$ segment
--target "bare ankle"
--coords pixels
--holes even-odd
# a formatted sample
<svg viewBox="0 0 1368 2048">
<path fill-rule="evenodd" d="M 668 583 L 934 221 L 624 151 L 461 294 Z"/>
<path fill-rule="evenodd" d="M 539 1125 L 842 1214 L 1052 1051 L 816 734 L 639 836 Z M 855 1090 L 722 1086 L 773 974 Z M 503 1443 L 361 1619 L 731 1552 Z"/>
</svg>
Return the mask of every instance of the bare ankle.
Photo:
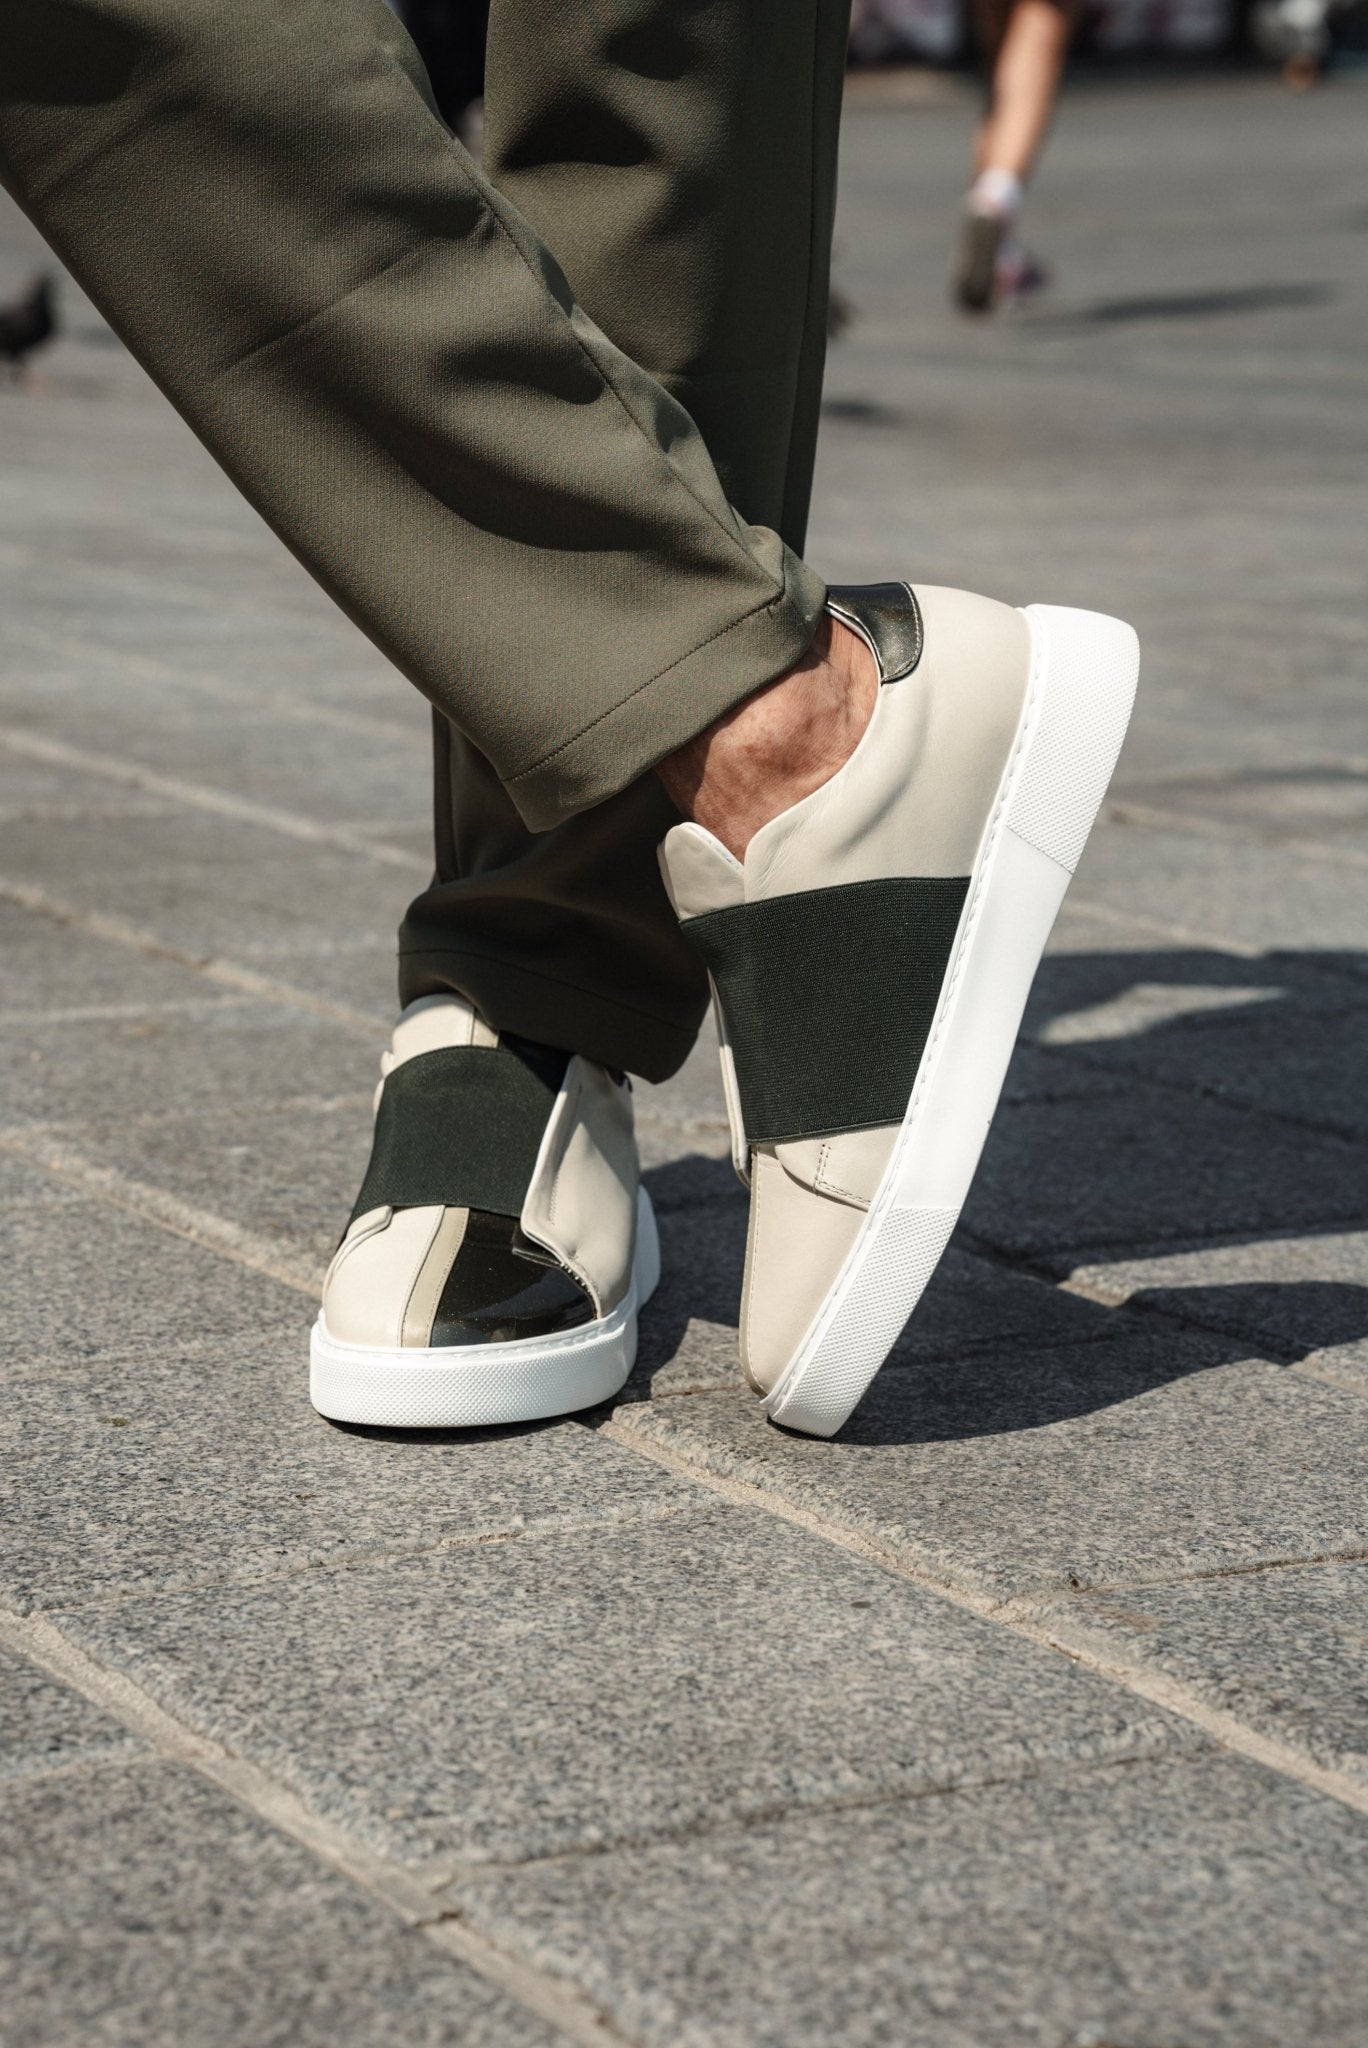
<svg viewBox="0 0 1368 2048">
<path fill-rule="evenodd" d="M 873 656 L 858 634 L 826 615 L 803 659 L 784 675 L 747 698 L 657 765 L 657 773 L 680 812 L 714 834 L 739 859 L 760 827 L 826 783 L 852 755 L 872 715 L 879 680 Z"/>
</svg>

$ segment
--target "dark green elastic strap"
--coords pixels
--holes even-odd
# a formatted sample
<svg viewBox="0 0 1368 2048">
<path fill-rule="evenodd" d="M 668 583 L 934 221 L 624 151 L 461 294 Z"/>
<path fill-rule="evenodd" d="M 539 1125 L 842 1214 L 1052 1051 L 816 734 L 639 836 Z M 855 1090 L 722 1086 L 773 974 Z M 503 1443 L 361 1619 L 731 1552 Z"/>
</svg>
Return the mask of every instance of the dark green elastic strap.
<svg viewBox="0 0 1368 2048">
<path fill-rule="evenodd" d="M 542 1139 L 564 1072 L 566 1056 L 541 1056 L 535 1066 L 502 1045 L 497 1048 L 442 1048 L 404 1061 L 385 1078 L 376 1121 L 372 1155 L 351 1219 L 378 1207 L 446 1206 L 474 1208 L 507 1216 L 520 1216 Z"/>
<path fill-rule="evenodd" d="M 968 877 L 876 879 L 703 913 L 683 926 L 712 974 L 733 1053 L 747 1137 L 751 1143 L 773 1143 L 898 1122 L 904 1117 L 942 986 L 968 887 Z"/>
</svg>

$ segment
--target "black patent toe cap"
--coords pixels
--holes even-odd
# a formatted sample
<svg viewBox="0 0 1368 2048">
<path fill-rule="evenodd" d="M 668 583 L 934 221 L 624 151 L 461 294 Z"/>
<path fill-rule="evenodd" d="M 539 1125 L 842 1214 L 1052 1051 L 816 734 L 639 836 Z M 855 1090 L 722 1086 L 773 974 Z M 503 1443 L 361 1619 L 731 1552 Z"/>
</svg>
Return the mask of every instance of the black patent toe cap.
<svg viewBox="0 0 1368 2048">
<path fill-rule="evenodd" d="M 428 1343 L 434 1347 L 515 1342 L 571 1330 L 595 1320 L 595 1306 L 583 1286 L 524 1237 L 516 1218 L 471 1209 L 459 1251 L 442 1290 Z"/>
</svg>

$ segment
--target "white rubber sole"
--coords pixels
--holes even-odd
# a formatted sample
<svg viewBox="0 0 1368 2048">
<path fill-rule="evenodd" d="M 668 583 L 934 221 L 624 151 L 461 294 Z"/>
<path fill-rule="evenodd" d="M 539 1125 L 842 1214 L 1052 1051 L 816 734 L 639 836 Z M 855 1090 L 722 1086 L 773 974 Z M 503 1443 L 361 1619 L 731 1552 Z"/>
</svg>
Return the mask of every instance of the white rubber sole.
<svg viewBox="0 0 1368 2048">
<path fill-rule="evenodd" d="M 944 1252 L 977 1167 L 1041 955 L 1109 783 L 1127 729 L 1138 676 L 1138 643 L 1130 626 L 1099 614 L 1034 605 L 1025 611 L 1032 638 L 1031 675 L 1020 725 L 974 869 L 945 982 L 904 1122 L 862 1231 L 800 1347 L 763 1403 L 772 1419 L 790 1429 L 827 1438 L 843 1426 L 896 1341 Z"/>
<path fill-rule="evenodd" d="M 637 1313 L 654 1292 L 660 1277 L 659 1241 L 650 1197 L 640 1188 L 633 1279 L 625 1300 L 606 1318 L 557 1335 L 515 1342 L 455 1347 L 373 1348 L 340 1342 L 329 1334 L 321 1311 L 312 1333 L 310 1395 L 317 1412 L 336 1421 L 402 1428 L 469 1427 L 543 1419 L 597 1405 L 621 1390 L 637 1355 Z"/>
</svg>

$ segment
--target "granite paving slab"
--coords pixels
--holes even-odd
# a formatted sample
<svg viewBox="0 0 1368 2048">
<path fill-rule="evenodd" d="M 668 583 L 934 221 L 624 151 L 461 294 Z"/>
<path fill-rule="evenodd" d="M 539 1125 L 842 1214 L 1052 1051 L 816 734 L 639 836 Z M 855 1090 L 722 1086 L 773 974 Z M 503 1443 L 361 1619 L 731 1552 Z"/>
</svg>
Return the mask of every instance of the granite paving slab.
<svg viewBox="0 0 1368 2048">
<path fill-rule="evenodd" d="M 310 1271 L 319 1285 L 344 1230 L 369 1157 L 379 1051 L 387 1036 L 380 1032 L 372 1049 L 354 1037 L 346 1079 L 353 1085 L 333 1097 L 313 1095 L 311 1082 L 328 1079 L 291 1058 L 273 1069 L 282 1100 L 278 1107 L 234 1106 L 231 1094 L 205 1109 L 117 1124 L 75 1127 L 70 1140 L 83 1159 L 98 1169 L 111 1169 L 243 1229 L 287 1257 L 297 1272 Z M 292 1083 L 303 1099 L 288 1100 Z"/>
<path fill-rule="evenodd" d="M 117 1354 L 156 1360 L 173 1351 L 200 1359 L 200 1369 L 217 1373 L 243 1344 L 256 1351 L 271 1341 L 297 1349 L 311 1312 L 299 1293 L 109 1204 L 78 1199 L 50 1208 L 45 1201 L 47 1177 L 30 1176 L 41 1199 L 15 1208 L 4 1220 L 5 1255 L 0 1264 L 0 1379 L 83 1366 Z"/>
<path fill-rule="evenodd" d="M 236 999 L 227 990 L 217 987 L 188 967 L 94 936 L 71 924 L 0 900 L 0 954 L 6 966 L 0 993 L 0 1031 L 16 1020 L 29 1022 L 44 1014 L 121 1008 L 150 1010 Z"/>
<path fill-rule="evenodd" d="M 207 706 L 202 696 L 165 686 L 130 704 L 126 690 L 114 688 L 99 709 L 100 746 L 90 750 L 71 731 L 71 706 L 58 695 L 38 699 L 43 715 L 26 709 L 23 729 L 89 753 L 90 767 L 62 766 L 62 793 L 68 803 L 84 798 L 101 802 L 120 787 L 100 769 L 105 756 L 153 774 L 232 794 L 328 826 L 344 826 L 356 820 L 392 817 L 397 827 L 414 818 L 414 794 L 431 775 L 430 724 L 409 685 L 395 672 L 393 681 L 396 709 L 393 723 L 371 720 L 365 730 L 341 734 L 332 724 L 284 714 L 267 704 Z M 414 860 L 431 860 L 431 822 L 425 807 L 418 818 L 426 839 Z"/>
<path fill-rule="evenodd" d="M 129 1757 L 142 1749 L 142 1744 L 123 1726 L 76 1693 L 7 1648 L 0 1648 L 0 1783 L 25 1775 L 62 1769 L 79 1764 Z"/>
<path fill-rule="evenodd" d="M 1309 999 L 1357 1000 L 1358 986 L 1306 969 L 1286 954 L 1250 960 L 1219 951 L 1157 944 L 1153 932 L 1100 922 L 1086 903 L 1073 912 L 1067 898 L 1063 917 L 1033 985 L 1022 1025 L 1024 1037 L 1083 1056 L 1116 1042 L 1124 1046 L 1157 1031 L 1198 1023 L 1215 1026 L 1245 1021 L 1245 1013 L 1294 1000 L 1306 986 Z"/>
<path fill-rule="evenodd" d="M 984 1779 L 1030 1776 L 1050 1762 L 1144 1756 L 1206 1740 L 1187 1724 L 867 1562 L 764 1514 L 707 1501 L 693 1512 L 614 1527 L 554 1530 L 367 1570 L 316 1573 L 284 1582 L 85 1608 L 62 1623 L 100 1662 L 126 1670 L 179 1718 L 252 1758 L 350 1830 L 395 1855 L 420 1861 L 521 1862 L 806 1806 L 853 1804 Z"/>
<path fill-rule="evenodd" d="M 1138 985 L 1125 995 L 1047 1022 L 1042 1033 L 1047 1043 L 1066 1043 L 1075 1059 L 1144 1076 L 1203 1097 L 1257 1108 L 1273 1116 L 1360 1140 L 1368 1133 L 1368 1095 L 1359 1084 L 1368 1053 L 1368 980 L 1346 975 L 1317 975 L 1315 992 L 1283 983 L 1275 955 L 1252 963 L 1237 985 L 1225 988 L 1189 981 L 1177 988 L 1146 975 L 1144 963 L 1131 957 Z M 1096 964 L 1105 975 L 1106 959 Z"/>
<path fill-rule="evenodd" d="M 397 898 L 393 927 L 350 936 L 344 933 L 298 932 L 267 945 L 253 945 L 247 965 L 312 995 L 333 1001 L 373 1021 L 373 1055 L 377 1063 L 398 1012 L 396 937 L 400 911 Z"/>
<path fill-rule="evenodd" d="M 0 1208 L 18 1207 L 22 1209 L 40 1201 L 45 1204 L 74 1202 L 82 1199 L 75 1189 L 44 1174 L 38 1173 L 19 1159 L 0 1151 Z"/>
<path fill-rule="evenodd" d="M 1368 1562 L 1356 1561 L 1210 1579 L 1191 1584 L 1072 1598 L 1042 1611 L 1052 1639 L 1106 1661 L 1109 1668 L 1170 1675 L 1226 1713 L 1368 1788 Z"/>
<path fill-rule="evenodd" d="M 1330 856 L 1316 857 L 1288 846 L 1269 847 L 1186 832 L 1103 823 L 1093 833 L 1078 872 L 1079 891 L 1133 914 L 1146 915 L 1244 945 L 1337 955 L 1337 965 L 1368 976 L 1368 951 L 1362 907 L 1364 868 Z"/>
<path fill-rule="evenodd" d="M 1294 839 L 1362 844 L 1368 829 L 1368 770 L 1352 757 L 1348 760 L 1296 761 L 1279 765 L 1246 765 L 1221 775 L 1165 774 L 1129 778 L 1115 801 L 1123 811 L 1128 800 L 1176 812 L 1205 828 L 1215 821 L 1240 835 L 1267 842 Z"/>
<path fill-rule="evenodd" d="M 710 1012 L 703 1018 L 695 1044 L 677 1073 L 666 1082 L 656 1084 L 634 1079 L 634 1106 L 639 1123 L 661 1123 L 671 1125 L 684 1132 L 726 1133 L 726 1112 L 721 1080 L 716 1029 Z"/>
<path fill-rule="evenodd" d="M 359 733 L 393 738 L 424 714 L 383 658 L 337 616 L 287 559 L 291 585 L 262 590 L 275 568 L 272 537 L 257 530 L 258 545 L 242 548 L 243 532 L 235 533 L 229 589 L 216 585 L 204 551 L 172 548 L 155 530 L 158 520 L 174 513 L 175 494 L 162 482 L 138 508 L 143 531 L 124 563 L 111 557 L 107 536 L 98 524 L 77 539 L 58 532 L 42 550 L 6 547 L 6 560 L 17 554 L 17 574 L 0 580 L 14 595 L 0 622 L 0 654 L 9 673 L 24 672 L 32 687 L 21 697 L 11 690 L 2 701 L 27 723 L 60 706 L 67 712 L 67 734 L 77 745 L 84 714 L 110 706 L 152 717 L 164 705 L 199 703 L 214 715 L 237 702 L 246 722 L 263 705 L 283 718 L 316 711 L 319 729 L 343 730 L 360 719 Z M 28 601 L 35 576 L 50 583 L 44 603 Z M 240 594 L 245 583 L 256 587 L 245 603 Z M 206 545 L 216 552 L 222 539 L 215 533 Z"/>
<path fill-rule="evenodd" d="M 54 1376 L 18 1375 L 7 1385 L 0 1423 L 0 1466 L 6 1494 L 22 1508 L 0 1524 L 0 1599 L 20 1610 L 62 1608 L 187 1585 L 260 1580 L 383 1555 L 479 1547 L 530 1529 L 562 1529 L 679 1513 L 697 1499 L 695 1488 L 571 1422 L 493 1430 L 401 1434 L 346 1429 L 327 1423 L 309 1407 L 307 1333 L 313 1310 L 303 1302 L 296 1333 L 269 1342 L 234 1341 L 99 1362 Z"/>
<path fill-rule="evenodd" d="M 262 673 L 287 671 L 311 656 L 353 676 L 388 673 L 394 691 L 394 670 L 366 645 L 224 480 L 189 431 L 164 415 L 155 428 L 160 444 L 137 459 L 132 448 L 142 422 L 115 423 L 103 453 L 109 465 L 87 465 L 87 498 L 74 518 L 68 476 L 63 475 L 62 431 L 73 432 L 74 413 L 61 406 L 26 480 L 21 521 L 13 485 L 6 509 L 18 532 L 3 564 L 26 599 L 18 629 L 76 643 L 88 636 L 106 661 L 156 659 L 194 671 L 225 649 L 246 648 L 254 658 L 243 670 L 248 685 Z M 6 425 L 20 429 L 17 468 L 24 468 L 23 413 L 11 408 Z M 109 471 L 122 467 L 123 518 L 119 517 Z"/>
<path fill-rule="evenodd" d="M 1121 1251 L 1075 1269 L 1068 1283 L 1118 1302 L 1128 1301 L 1255 1344 L 1271 1355 L 1368 1384 L 1368 1231 L 1347 1231 L 1305 1236 L 1268 1237 L 1132 1257 Z"/>
<path fill-rule="evenodd" d="M 1362 1900 L 1368 1880 L 1368 1819 L 1238 1759 L 1201 1756 L 1045 1773 L 1027 1782 L 898 1801 L 855 1813 L 784 1816 L 751 1827 L 722 1826 L 700 1840 L 554 1860 L 508 1873 L 464 1876 L 448 1893 L 477 1925 L 579 1980 L 629 2038 L 653 2048 L 785 2048 L 794 2041 L 880 2048 L 1234 2048 L 1361 2048 L 1368 1979 Z"/>
<path fill-rule="evenodd" d="M 415 862 L 392 866 L 360 852 L 283 837 L 254 824 L 198 810 L 170 817 L 123 819 L 116 835 L 102 821 L 29 821 L 5 827 L 4 870 L 10 879 L 45 889 L 57 899 L 120 918 L 194 954 L 252 960 L 259 952 L 287 957 L 297 937 L 305 948 L 314 939 L 370 940 L 389 946 L 409 901 L 426 882 L 431 867 Z M 286 966 L 280 978 L 295 979 Z"/>
<path fill-rule="evenodd" d="M 856 1532 L 932 1580 L 998 1601 L 1039 1595 L 1053 1588 L 1119 1586 L 1308 1558 L 1359 1555 L 1368 1540 L 1368 1436 L 1359 1395 L 1250 1359 L 1218 1341 L 1150 1327 L 1121 1319 L 1114 1340 L 1032 1351 L 1021 1346 L 881 1374 L 834 1445 L 799 1437 L 773 1427 L 750 1393 L 710 1393 L 623 1406 L 616 1411 L 614 1430 Z"/>
<path fill-rule="evenodd" d="M 0 1791 L 0 1950 L 5 1963 L 5 2048 L 148 2048 L 192 2043 L 199 2048 L 360 2048 L 549 2048 L 564 2038 L 280 1834 L 186 1772 L 159 1762 L 131 1762 L 85 1771 L 75 1799 L 70 1777 L 22 1781 Z"/>
<path fill-rule="evenodd" d="M 1003 1095 L 961 1223 L 974 1238 L 1057 1272 L 1080 1263 L 1088 1248 L 1113 1245 L 1150 1246 L 1199 1237 L 1349 1227 L 1368 1211 L 1368 1146 L 1333 1134 L 1311 1132 L 1233 1105 L 1132 1077 L 1116 1092 L 1035 1100 Z"/>
<path fill-rule="evenodd" d="M 1357 953 L 1323 949 L 1200 946 L 1166 938 L 1150 923 L 1078 894 L 1066 899 L 1028 1002 L 1022 1029 L 1026 1036 L 1069 1049 L 1126 1040 L 1187 1023 L 1238 1024 L 1279 1016 L 1302 1021 L 1318 1012 L 1363 1007 L 1365 1000 Z"/>
<path fill-rule="evenodd" d="M 1360 1341 L 1356 1343 L 1322 1347 L 1308 1354 L 1298 1367 L 1312 1377 L 1368 1395 L 1368 1343 Z"/>
<path fill-rule="evenodd" d="M 356 1030 L 271 1001 L 245 1000 L 219 1003 L 188 1013 L 168 1009 L 137 1016 L 65 1022 L 10 1023 L 2 1033 L 6 1054 L 0 1086 L 0 1124 L 115 1124 L 140 1118 L 196 1118 L 205 1112 L 331 1096 L 372 1094 L 377 1076 L 375 1054 Z"/>
<path fill-rule="evenodd" d="M 110 820 L 131 816 L 166 817 L 176 808 L 166 800 L 133 788 L 107 783 L 94 793 L 87 784 L 77 784 L 65 769 L 51 767 L 9 749 L 0 732 L 0 825 L 6 828 L 19 821 L 39 819 L 50 821 L 88 821 L 93 813 Z M 12 722 L 10 708 L 0 694 L 0 728 Z"/>
</svg>

